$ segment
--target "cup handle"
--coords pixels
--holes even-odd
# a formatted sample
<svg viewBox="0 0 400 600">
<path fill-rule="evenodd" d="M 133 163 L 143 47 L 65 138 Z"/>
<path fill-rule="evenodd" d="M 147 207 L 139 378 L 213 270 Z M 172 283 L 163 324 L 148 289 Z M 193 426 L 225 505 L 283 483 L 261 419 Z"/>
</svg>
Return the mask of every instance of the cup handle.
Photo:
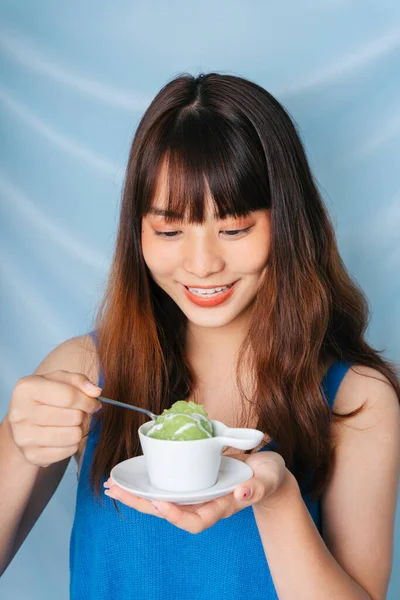
<svg viewBox="0 0 400 600">
<path fill-rule="evenodd" d="M 262 440 L 264 436 L 263 432 L 255 429 L 245 428 L 227 428 L 223 435 L 220 435 L 216 438 L 222 446 L 230 446 L 238 449 L 247 450 L 255 448 Z"/>
</svg>

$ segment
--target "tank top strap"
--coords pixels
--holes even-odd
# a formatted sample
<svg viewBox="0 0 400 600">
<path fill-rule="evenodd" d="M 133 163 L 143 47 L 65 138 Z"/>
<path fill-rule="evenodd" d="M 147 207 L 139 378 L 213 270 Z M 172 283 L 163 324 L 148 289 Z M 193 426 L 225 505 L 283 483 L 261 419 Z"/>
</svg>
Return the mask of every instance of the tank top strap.
<svg viewBox="0 0 400 600">
<path fill-rule="evenodd" d="M 321 383 L 322 388 L 329 406 L 332 411 L 337 392 L 344 377 L 352 365 L 351 362 L 340 359 L 336 359 L 330 366 L 325 375 Z"/>
</svg>

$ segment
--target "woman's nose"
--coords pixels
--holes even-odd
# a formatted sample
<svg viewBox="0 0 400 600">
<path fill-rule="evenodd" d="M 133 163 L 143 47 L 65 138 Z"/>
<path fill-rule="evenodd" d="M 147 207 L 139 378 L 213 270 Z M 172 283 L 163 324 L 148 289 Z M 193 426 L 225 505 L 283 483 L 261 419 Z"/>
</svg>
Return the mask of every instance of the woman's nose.
<svg viewBox="0 0 400 600">
<path fill-rule="evenodd" d="M 186 271 L 199 278 L 204 278 L 223 269 L 225 263 L 218 243 L 209 236 L 200 234 L 188 240 L 183 249 L 183 266 Z"/>
</svg>

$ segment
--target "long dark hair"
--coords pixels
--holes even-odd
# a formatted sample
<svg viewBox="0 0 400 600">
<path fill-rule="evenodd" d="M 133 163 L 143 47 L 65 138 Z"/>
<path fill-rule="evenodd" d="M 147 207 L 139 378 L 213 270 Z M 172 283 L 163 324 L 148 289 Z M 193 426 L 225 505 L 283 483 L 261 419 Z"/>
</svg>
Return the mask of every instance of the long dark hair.
<svg viewBox="0 0 400 600">
<path fill-rule="evenodd" d="M 94 323 L 98 340 L 97 349 L 104 376 L 103 393 L 107 396 L 147 408 L 158 415 L 175 400 L 187 398 L 196 389 L 196 377 L 185 353 L 186 317 L 175 303 L 153 280 L 144 261 L 141 246 L 141 222 L 152 204 L 160 171 L 163 165 L 167 167 L 169 185 L 168 210 L 187 216 L 190 223 L 202 223 L 205 216 L 206 184 L 210 190 L 218 217 L 243 215 L 258 209 L 271 209 L 271 244 L 266 276 L 253 304 L 250 327 L 240 351 L 237 383 L 243 399 L 242 426 L 246 426 L 246 415 L 255 414 L 266 440 L 276 440 L 281 455 L 303 485 L 308 471 L 314 474 L 305 490 L 317 498 L 325 487 L 331 475 L 334 455 L 326 419 L 348 418 L 362 410 L 363 406 L 345 416 L 330 411 L 321 385 L 320 368 L 328 360 L 339 359 L 375 368 L 389 380 L 400 398 L 399 382 L 395 368 L 364 340 L 368 319 L 368 307 L 365 297 L 349 276 L 339 255 L 332 225 L 310 170 L 299 135 L 288 113 L 274 97 L 257 84 L 237 76 L 208 73 L 195 77 L 186 73 L 174 78 L 161 89 L 146 111 L 135 133 L 128 161 L 116 247 L 107 288 Z M 92 464 L 91 485 L 100 494 L 101 477 L 121 460 L 142 454 L 136 429 L 146 420 L 140 413 L 105 405 L 96 418 L 101 421 L 101 433 Z M 255 384 L 250 398 L 242 385 L 241 368 L 251 369 Z"/>
</svg>

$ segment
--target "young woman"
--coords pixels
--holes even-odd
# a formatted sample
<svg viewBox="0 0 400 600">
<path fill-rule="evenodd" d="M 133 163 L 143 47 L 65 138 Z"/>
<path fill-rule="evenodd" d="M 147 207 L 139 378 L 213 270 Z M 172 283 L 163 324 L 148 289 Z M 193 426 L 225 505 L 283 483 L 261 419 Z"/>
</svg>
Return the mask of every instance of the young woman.
<svg viewBox="0 0 400 600">
<path fill-rule="evenodd" d="M 23 377 L 16 385 L 0 433 L 0 470 L 3 487 L 0 516 L 0 563 L 4 571 L 56 489 L 71 456 L 77 457 L 79 479 L 70 553 L 71 599 L 212 600 L 258 600 L 385 599 L 391 571 L 394 521 L 399 471 L 400 422 L 399 385 L 395 368 L 364 340 L 368 316 L 365 297 L 349 277 L 339 256 L 331 224 L 313 178 L 297 131 L 285 109 L 265 89 L 241 77 L 211 73 L 193 77 L 187 74 L 173 79 L 156 95 L 137 128 L 129 158 L 116 248 L 108 286 L 91 334 L 68 340 L 51 352 L 31 376 Z M 230 426 L 256 427 L 266 434 L 261 446 L 245 454 L 228 448 L 225 453 L 249 463 L 255 475 L 224 496 L 202 504 L 182 505 L 136 497 L 112 484 L 108 476 L 113 465 L 141 453 L 137 429 L 147 419 L 140 413 L 98 403 L 99 388 L 106 396 L 160 413 L 180 398 L 202 403 L 210 416 Z"/>
</svg>

